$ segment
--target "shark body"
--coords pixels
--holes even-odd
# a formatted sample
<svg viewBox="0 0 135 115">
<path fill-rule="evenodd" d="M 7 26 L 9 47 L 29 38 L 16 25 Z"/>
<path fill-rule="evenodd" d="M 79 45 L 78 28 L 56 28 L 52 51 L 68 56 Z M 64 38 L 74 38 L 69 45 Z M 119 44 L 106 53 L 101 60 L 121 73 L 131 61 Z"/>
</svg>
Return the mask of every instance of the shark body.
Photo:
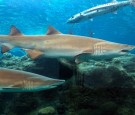
<svg viewBox="0 0 135 115">
<path fill-rule="evenodd" d="M 33 59 L 34 59 L 42 55 L 53 58 L 66 57 L 75 58 L 75 59 L 79 57 L 81 55 L 89 54 L 90 56 L 99 57 L 103 57 L 124 55 L 128 53 L 128 51 L 129 51 L 135 48 L 135 46 L 124 44 L 122 44 L 111 42 L 104 40 L 95 38 L 80 36 L 64 34 L 61 33 L 52 27 L 50 26 L 46 35 L 40 36 L 28 36 L 22 35 L 18 29 L 14 26 L 12 26 L 11 29 L 11 31 L 9 35 L 1 35 L 0 37 L 0 41 L 2 44 L 2 52 L 4 53 L 11 49 L 15 47 L 20 47 L 27 52 L 29 56 Z"/>
<path fill-rule="evenodd" d="M 115 0 L 112 1 L 112 2 L 105 4 L 100 5 L 95 7 L 93 7 L 89 9 L 88 9 L 76 14 L 69 19 L 68 19 L 67 23 L 79 23 L 79 22 L 94 18 L 94 17 L 106 14 L 112 12 L 117 13 L 116 11 L 120 8 L 124 7 L 125 6 L 131 5 L 135 6 L 135 0 L 131 0 L 118 2 Z"/>
<path fill-rule="evenodd" d="M 0 92 L 32 92 L 46 90 L 57 87 L 59 85 L 63 84 L 64 82 L 64 80 L 61 80 L 49 78 L 44 76 L 28 72 L 16 70 L 3 68 L 0 68 Z"/>
</svg>

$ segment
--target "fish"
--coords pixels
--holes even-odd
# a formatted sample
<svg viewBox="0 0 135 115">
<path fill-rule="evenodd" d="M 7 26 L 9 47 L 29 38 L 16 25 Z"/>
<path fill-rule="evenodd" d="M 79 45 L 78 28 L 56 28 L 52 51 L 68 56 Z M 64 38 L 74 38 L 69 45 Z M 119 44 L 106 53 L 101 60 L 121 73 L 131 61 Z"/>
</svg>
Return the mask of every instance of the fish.
<svg viewBox="0 0 135 115">
<path fill-rule="evenodd" d="M 23 35 L 15 26 L 11 26 L 11 31 L 9 35 L 0 35 L 1 50 L 3 54 L 4 53 L 10 50 L 15 47 L 19 47 L 26 51 L 28 56 L 32 59 L 34 60 L 40 57 L 41 56 L 43 56 L 51 58 L 66 58 L 73 59 L 76 63 L 76 61 L 81 55 L 85 56 L 85 54 L 88 54 L 93 57 L 98 57 L 100 56 L 102 60 L 102 57 L 107 57 L 125 55 L 129 53 L 129 51 L 133 50 L 135 47 L 135 46 L 131 45 L 123 44 L 107 41 L 102 39 L 75 35 L 63 34 L 50 25 L 46 34 L 47 35 L 32 35 L 26 36 L 28 35 Z"/>
<path fill-rule="evenodd" d="M 131 5 L 135 6 L 135 0 L 122 1 L 118 2 L 117 0 L 113 0 L 112 2 L 105 4 L 99 5 L 83 11 L 74 15 L 66 21 L 68 22 L 66 23 L 77 23 L 88 20 L 93 20 L 94 17 L 106 14 L 112 12 L 114 12 L 114 14 L 117 14 L 117 10 L 120 8 L 130 5 Z"/>
<path fill-rule="evenodd" d="M 56 87 L 63 84 L 65 81 L 66 80 L 55 79 L 47 77 L 33 73 L 28 72 L 24 71 L 17 70 L 4 68 L 0 68 L 0 92 L 35 92 L 39 91 L 48 90 Z"/>
</svg>

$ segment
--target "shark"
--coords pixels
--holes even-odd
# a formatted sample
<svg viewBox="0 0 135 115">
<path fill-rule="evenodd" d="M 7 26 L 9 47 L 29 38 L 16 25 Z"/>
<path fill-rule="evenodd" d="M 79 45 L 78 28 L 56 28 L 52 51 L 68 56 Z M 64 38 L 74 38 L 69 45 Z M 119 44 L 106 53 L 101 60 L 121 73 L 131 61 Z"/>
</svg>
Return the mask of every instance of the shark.
<svg viewBox="0 0 135 115">
<path fill-rule="evenodd" d="M 128 53 L 135 48 L 135 46 L 126 44 L 122 44 L 108 41 L 102 39 L 75 35 L 63 34 L 59 31 L 54 28 L 55 27 L 49 26 L 46 35 L 23 35 L 20 31 L 19 29 L 12 25 L 11 27 L 10 34 L 8 35 L 0 35 L 1 51 L 3 53 L 4 53 L 10 50 L 15 47 L 19 47 L 23 49 L 21 50 L 25 50 L 30 58 L 35 59 L 43 55 L 43 56 L 51 58 L 64 58 L 73 59 L 76 63 L 76 60 L 79 60 L 79 57 L 88 55 L 93 58 L 98 57 L 102 59 L 105 58 L 111 58 L 117 56 L 130 54 Z"/>
<path fill-rule="evenodd" d="M 65 81 L 66 80 L 55 79 L 40 75 L 24 71 L 17 70 L 4 68 L 0 68 L 0 92 L 33 92 L 45 90 L 51 89 L 63 84 Z"/>
<path fill-rule="evenodd" d="M 106 14 L 112 12 L 114 12 L 114 14 L 117 14 L 117 10 L 120 8 L 130 5 L 131 5 L 135 6 L 135 0 L 122 1 L 118 2 L 117 0 L 113 0 L 112 2 L 105 4 L 99 5 L 83 11 L 72 16 L 72 17 L 67 20 L 67 23 L 77 23 L 91 19 L 91 21 L 94 17 Z"/>
</svg>

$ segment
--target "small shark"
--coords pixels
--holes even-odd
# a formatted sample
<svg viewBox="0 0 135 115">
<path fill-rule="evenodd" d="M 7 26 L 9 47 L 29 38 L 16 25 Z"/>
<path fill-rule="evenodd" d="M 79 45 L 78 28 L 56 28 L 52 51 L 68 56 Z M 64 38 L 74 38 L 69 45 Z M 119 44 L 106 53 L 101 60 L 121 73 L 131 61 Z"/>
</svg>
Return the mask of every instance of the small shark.
<svg viewBox="0 0 135 115">
<path fill-rule="evenodd" d="M 3 68 L 0 68 L 0 92 L 32 92 L 46 90 L 57 87 L 57 86 L 62 84 L 66 81 L 64 80 L 54 79 L 50 78 L 40 75 L 28 72 L 16 70 Z"/>
<path fill-rule="evenodd" d="M 2 53 L 4 53 L 15 47 L 20 47 L 27 52 L 28 55 L 33 59 L 35 59 L 42 55 L 43 55 L 50 58 L 71 58 L 76 60 L 77 58 L 78 60 L 81 55 L 85 56 L 85 54 L 88 54 L 93 57 L 98 57 L 100 56 L 102 60 L 102 57 L 112 57 L 117 56 L 124 55 L 128 54 L 129 51 L 135 48 L 135 46 L 125 44 L 121 44 L 107 41 L 100 39 L 90 37 L 71 35 L 67 34 L 63 34 L 51 26 L 49 26 L 48 33 L 47 31 L 46 35 L 41 35 L 33 36 L 35 35 L 27 36 L 23 35 L 15 26 L 11 26 L 11 31 L 9 35 L 0 35 L 0 41 L 2 44 L 2 50 L 1 48 Z"/>
<path fill-rule="evenodd" d="M 118 9 L 125 6 L 131 5 L 135 6 L 135 0 L 131 0 L 118 2 L 115 0 L 112 1 L 112 2 L 105 4 L 94 7 L 81 12 L 76 14 L 69 19 L 68 19 L 67 23 L 79 23 L 79 22 L 91 19 L 97 16 L 98 16 L 112 12 L 115 12 L 113 13 L 117 14 L 117 9 Z"/>
</svg>

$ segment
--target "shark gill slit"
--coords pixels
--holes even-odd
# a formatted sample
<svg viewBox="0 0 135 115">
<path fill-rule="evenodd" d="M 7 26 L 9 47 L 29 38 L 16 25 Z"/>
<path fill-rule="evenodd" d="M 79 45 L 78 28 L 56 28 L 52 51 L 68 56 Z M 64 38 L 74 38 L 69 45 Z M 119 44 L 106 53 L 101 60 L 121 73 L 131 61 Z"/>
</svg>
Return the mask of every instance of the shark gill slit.
<svg viewBox="0 0 135 115">
<path fill-rule="evenodd" d="M 32 81 L 28 80 L 23 80 L 22 84 L 23 88 L 24 89 L 29 90 L 34 89 L 34 85 Z"/>
<path fill-rule="evenodd" d="M 94 50 L 95 52 L 94 51 L 95 55 L 102 55 L 103 53 L 103 49 L 104 49 L 102 45 L 100 44 L 95 44 Z"/>
</svg>

